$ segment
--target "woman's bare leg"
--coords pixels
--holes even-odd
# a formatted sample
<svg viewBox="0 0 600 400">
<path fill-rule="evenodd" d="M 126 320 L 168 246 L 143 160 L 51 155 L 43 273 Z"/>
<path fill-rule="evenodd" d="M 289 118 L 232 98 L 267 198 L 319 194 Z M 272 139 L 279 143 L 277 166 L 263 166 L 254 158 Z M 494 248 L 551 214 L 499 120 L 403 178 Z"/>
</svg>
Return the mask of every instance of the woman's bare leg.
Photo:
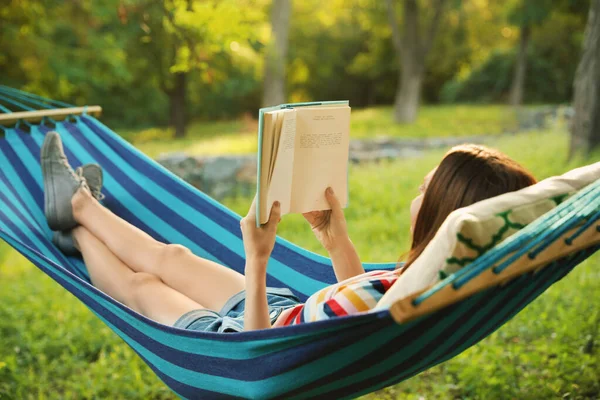
<svg viewBox="0 0 600 400">
<path fill-rule="evenodd" d="M 88 230 L 108 247 L 110 251 L 132 270 L 156 275 L 167 285 L 198 303 L 218 312 L 230 297 L 245 289 L 245 280 L 243 275 L 217 263 L 194 255 L 189 249 L 179 245 L 167 245 L 156 240 L 144 232 L 120 218 L 95 200 L 88 191 L 80 189 L 72 198 L 73 211 L 76 221 Z"/>
<path fill-rule="evenodd" d="M 73 231 L 75 241 L 82 254 L 93 284 L 105 293 L 136 311 L 163 324 L 172 325 L 184 314 L 190 311 L 204 307 L 181 293 L 166 285 L 156 276 L 142 272 L 134 272 L 111 252 L 109 248 L 84 227 L 77 227 Z"/>
</svg>

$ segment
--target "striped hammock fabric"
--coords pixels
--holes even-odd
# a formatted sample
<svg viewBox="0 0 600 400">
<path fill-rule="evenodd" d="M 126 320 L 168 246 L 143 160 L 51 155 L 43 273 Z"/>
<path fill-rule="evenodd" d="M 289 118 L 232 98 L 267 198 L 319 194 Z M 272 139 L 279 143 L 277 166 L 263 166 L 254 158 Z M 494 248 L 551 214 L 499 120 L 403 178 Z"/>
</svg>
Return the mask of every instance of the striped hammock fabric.
<svg viewBox="0 0 600 400">
<path fill-rule="evenodd" d="M 85 304 L 135 351 L 176 394 L 186 399 L 271 398 L 352 398 L 405 380 L 460 353 L 493 332 L 597 249 L 597 245 L 576 252 L 534 273 L 527 273 L 503 285 L 487 289 L 442 309 L 405 323 L 397 323 L 388 310 L 276 329 L 228 334 L 218 334 L 182 330 L 159 324 L 135 312 L 91 286 L 83 261 L 63 256 L 50 242 L 51 235 L 43 213 L 43 190 L 39 154 L 44 135 L 51 129 L 38 124 L 28 126 L 28 133 L 16 126 L 0 130 L 0 219 L 0 237 Z M 58 123 L 52 128 L 61 134 L 67 155 L 74 166 L 92 162 L 102 165 L 105 172 L 105 205 L 121 217 L 163 242 L 183 244 L 198 255 L 243 272 L 244 256 L 238 215 L 181 180 L 144 155 L 92 116 L 84 115 Z M 579 224 L 596 227 L 600 212 L 600 185 L 598 181 L 579 192 L 550 213 L 513 236 L 510 241 L 489 252 L 486 257 L 503 257 L 525 246 L 541 246 L 556 240 L 561 229 Z M 276 287 L 288 287 L 303 300 L 316 291 L 335 282 L 330 260 L 302 249 L 279 237 L 269 265 L 268 285 Z M 364 263 L 366 270 L 394 268 L 395 263 L 382 264 Z M 475 262 L 464 269 L 470 271 L 492 267 L 493 263 Z M 43 102 L 36 96 L 14 91 L 23 103 L 27 100 Z"/>
</svg>

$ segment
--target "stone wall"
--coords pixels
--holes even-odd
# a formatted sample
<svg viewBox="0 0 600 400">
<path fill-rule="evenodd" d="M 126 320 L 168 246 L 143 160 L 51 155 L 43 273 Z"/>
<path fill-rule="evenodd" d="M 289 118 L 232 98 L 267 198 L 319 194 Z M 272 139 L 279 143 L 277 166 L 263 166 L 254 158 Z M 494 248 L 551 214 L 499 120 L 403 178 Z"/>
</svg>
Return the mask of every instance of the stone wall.
<svg viewBox="0 0 600 400">
<path fill-rule="evenodd" d="M 256 155 L 209 156 L 188 156 L 183 153 L 173 153 L 160 157 L 157 161 L 184 180 L 216 199 L 220 200 L 226 197 L 240 195 L 248 196 L 254 194 L 256 190 Z"/>
<path fill-rule="evenodd" d="M 239 195 L 248 196 L 254 194 L 256 187 L 257 158 L 255 154 L 247 155 L 212 156 L 189 156 L 183 153 L 172 153 L 161 156 L 157 161 L 183 179 L 216 199 L 220 200 L 226 197 Z M 349 159 L 351 163 L 356 164 L 386 160 L 413 158 L 419 158 L 425 150 L 437 148 L 448 148 L 452 146 L 468 142 L 481 144 L 499 136 L 480 136 L 421 140 L 397 139 L 351 140 L 349 148 Z"/>
</svg>

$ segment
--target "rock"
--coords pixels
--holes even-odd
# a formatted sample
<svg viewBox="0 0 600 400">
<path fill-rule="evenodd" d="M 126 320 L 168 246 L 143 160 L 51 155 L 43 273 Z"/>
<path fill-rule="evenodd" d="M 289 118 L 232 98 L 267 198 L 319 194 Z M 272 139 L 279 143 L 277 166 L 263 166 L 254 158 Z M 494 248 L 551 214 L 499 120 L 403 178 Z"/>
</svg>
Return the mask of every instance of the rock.
<svg viewBox="0 0 600 400">
<path fill-rule="evenodd" d="M 182 162 L 188 159 L 189 157 L 183 152 L 177 152 L 173 153 L 164 153 L 160 155 L 157 159 L 158 162 L 162 164 L 175 165 L 177 165 Z"/>
<path fill-rule="evenodd" d="M 241 164 L 241 160 L 235 157 L 217 157 L 205 160 L 203 176 L 204 176 L 204 181 L 208 184 L 212 184 L 233 179 L 236 175 L 237 170 Z"/>
<path fill-rule="evenodd" d="M 210 196 L 218 200 L 222 200 L 223 198 L 228 197 L 234 195 L 235 191 L 236 191 L 235 182 L 228 182 L 224 181 L 222 182 L 218 182 L 211 187 L 208 193 Z"/>
<path fill-rule="evenodd" d="M 375 153 L 375 158 L 380 159 L 394 159 L 399 158 L 400 154 L 400 150 L 399 150 L 392 148 L 384 148 L 379 151 Z"/>
<path fill-rule="evenodd" d="M 256 183 L 257 175 L 257 166 L 256 161 L 247 161 L 239 168 L 236 174 L 236 181 L 241 182 Z"/>
</svg>

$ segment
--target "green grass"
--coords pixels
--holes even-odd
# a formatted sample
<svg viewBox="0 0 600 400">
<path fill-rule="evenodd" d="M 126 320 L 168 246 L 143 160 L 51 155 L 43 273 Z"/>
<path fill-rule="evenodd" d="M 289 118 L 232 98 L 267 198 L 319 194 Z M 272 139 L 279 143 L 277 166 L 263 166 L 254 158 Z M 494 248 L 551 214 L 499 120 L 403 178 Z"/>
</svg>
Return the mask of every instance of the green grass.
<svg viewBox="0 0 600 400">
<path fill-rule="evenodd" d="M 512 108 L 505 106 L 475 105 L 448 105 L 446 106 L 425 106 L 421 108 L 418 120 L 412 125 L 401 125 L 393 123 L 391 107 L 377 107 L 352 111 L 351 123 L 351 138 L 396 137 L 419 138 L 480 135 L 485 134 L 496 134 L 515 129 L 517 120 Z M 163 153 L 183 151 L 192 155 L 213 155 L 227 153 L 255 153 L 257 149 L 257 122 L 246 118 L 234 121 L 203 122 L 199 121 L 191 123 L 185 138 L 173 140 L 173 131 L 169 129 L 151 129 L 119 132 L 148 155 L 155 157 Z"/>
<path fill-rule="evenodd" d="M 431 369 L 405 382 L 370 395 L 365 399 L 508 399 L 544 399 L 549 398 L 590 399 L 600 397 L 600 357 L 598 324 L 600 320 L 600 253 L 596 255 L 555 285 L 497 332 L 454 359 Z M 175 398 L 131 350 L 97 318 L 72 296 L 5 245 L 0 246 L 0 293 L 0 399 L 90 399 L 94 398 L 167 399 Z M 440 161 L 443 151 L 430 151 L 423 158 L 350 167 L 350 205 L 346 212 L 350 234 L 363 261 L 392 261 L 408 248 L 409 205 L 423 176 Z M 520 161 L 540 178 L 560 174 L 587 161 L 577 160 L 566 163 L 567 135 L 559 132 L 540 132 L 500 138 L 494 146 Z M 284 218 L 279 229 L 281 236 L 319 253 L 324 253 L 300 215 L 289 215 Z M 249 198 L 227 199 L 224 203 L 240 214 L 244 214 L 249 206 Z M 595 340 L 594 350 L 590 355 L 584 351 Z M 598 152 L 590 160 L 600 159 Z"/>
</svg>

